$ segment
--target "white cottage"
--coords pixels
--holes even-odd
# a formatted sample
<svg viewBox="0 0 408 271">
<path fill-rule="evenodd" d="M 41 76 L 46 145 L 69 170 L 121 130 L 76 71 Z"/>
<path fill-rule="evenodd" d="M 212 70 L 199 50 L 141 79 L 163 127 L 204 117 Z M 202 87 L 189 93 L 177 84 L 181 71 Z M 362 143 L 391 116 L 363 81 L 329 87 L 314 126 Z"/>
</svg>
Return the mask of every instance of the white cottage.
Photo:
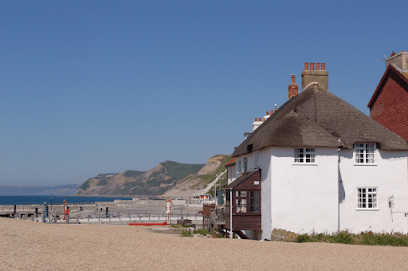
<svg viewBox="0 0 408 271">
<path fill-rule="evenodd" d="M 247 137 L 235 150 L 232 156 L 236 159 L 235 167 L 236 173 L 228 177 L 231 181 L 225 188 L 227 196 L 227 211 L 232 207 L 232 214 L 228 213 L 226 228 L 231 229 L 238 234 L 245 234 L 252 239 L 270 239 L 272 228 L 284 229 L 298 233 L 325 232 L 330 233 L 347 229 L 353 232 L 370 230 L 374 232 L 395 231 L 406 233 L 408 225 L 408 185 L 407 158 L 408 144 L 400 137 L 376 122 L 343 100 L 328 92 L 328 72 L 324 70 L 324 64 L 316 70 L 306 63 L 302 76 L 302 85 L 304 89 L 301 94 L 293 93 L 294 85 L 294 76 L 289 87 L 289 100 Z M 232 195 L 232 206 L 230 206 L 230 195 Z"/>
</svg>

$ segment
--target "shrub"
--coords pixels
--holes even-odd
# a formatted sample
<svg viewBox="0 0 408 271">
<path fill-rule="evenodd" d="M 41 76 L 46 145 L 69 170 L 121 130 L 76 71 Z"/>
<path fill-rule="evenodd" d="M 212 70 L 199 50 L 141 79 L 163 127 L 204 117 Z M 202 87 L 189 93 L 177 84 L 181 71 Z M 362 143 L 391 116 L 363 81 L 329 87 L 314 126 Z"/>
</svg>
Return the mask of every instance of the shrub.
<svg viewBox="0 0 408 271">
<path fill-rule="evenodd" d="M 355 234 L 351 233 L 347 230 L 339 232 L 331 234 L 333 235 L 323 234 L 317 234 L 313 233 L 310 235 L 307 234 L 299 235 L 294 240 L 286 239 L 288 241 L 294 241 L 299 243 L 308 242 L 322 242 L 339 243 L 346 244 L 369 245 L 379 245 L 386 246 L 384 245 L 395 246 L 408 246 L 408 235 L 404 235 L 399 233 L 374 233 L 370 231 L 368 232 L 362 232 L 359 234 Z"/>
<path fill-rule="evenodd" d="M 305 235 L 301 235 L 297 236 L 296 242 L 301 243 L 305 242 L 309 242 L 310 238 L 307 234 L 303 234 Z"/>
<path fill-rule="evenodd" d="M 188 237 L 192 237 L 192 235 L 190 231 L 188 231 L 182 230 L 184 231 L 180 234 L 183 236 Z"/>
<path fill-rule="evenodd" d="M 330 236 L 330 242 L 335 243 L 350 244 L 354 244 L 354 235 L 350 233 L 346 230 L 347 231 L 342 231 L 332 236 Z"/>
</svg>

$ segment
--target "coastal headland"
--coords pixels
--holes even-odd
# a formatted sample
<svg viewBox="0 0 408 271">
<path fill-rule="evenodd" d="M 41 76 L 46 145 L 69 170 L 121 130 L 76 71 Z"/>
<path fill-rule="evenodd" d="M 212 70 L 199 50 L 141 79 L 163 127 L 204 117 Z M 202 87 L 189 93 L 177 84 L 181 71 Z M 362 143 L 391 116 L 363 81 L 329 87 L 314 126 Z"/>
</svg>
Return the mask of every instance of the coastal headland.
<svg viewBox="0 0 408 271">
<path fill-rule="evenodd" d="M 404 270 L 408 262 L 406 256 L 408 252 L 408 247 L 365 246 L 319 243 L 262 242 L 249 240 L 227 239 L 190 238 L 175 234 L 164 234 L 148 232 L 145 227 L 133 226 L 89 225 L 68 225 L 46 224 L 29 221 L 6 218 L 0 218 L 0 237 L 2 246 L 0 246 L 0 270 L 203 270 L 213 267 L 219 270 L 349 270 L 353 269 L 364 270 Z"/>
</svg>

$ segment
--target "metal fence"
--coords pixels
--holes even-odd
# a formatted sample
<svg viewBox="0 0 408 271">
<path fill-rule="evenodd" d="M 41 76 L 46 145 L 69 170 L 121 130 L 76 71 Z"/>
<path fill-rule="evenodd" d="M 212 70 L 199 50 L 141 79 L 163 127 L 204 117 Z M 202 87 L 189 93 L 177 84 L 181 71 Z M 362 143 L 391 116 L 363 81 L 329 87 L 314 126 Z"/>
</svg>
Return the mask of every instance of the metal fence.
<svg viewBox="0 0 408 271">
<path fill-rule="evenodd" d="M 86 214 L 77 213 L 73 212 L 70 213 L 70 219 L 76 220 L 80 222 L 84 222 L 84 220 L 89 222 L 124 221 L 160 221 L 185 219 L 194 220 L 202 220 L 202 214 L 193 211 L 181 212 L 172 212 L 171 217 L 164 212 L 129 212 L 131 211 L 117 212 L 113 211 L 106 214 L 106 212 L 94 212 Z"/>
</svg>

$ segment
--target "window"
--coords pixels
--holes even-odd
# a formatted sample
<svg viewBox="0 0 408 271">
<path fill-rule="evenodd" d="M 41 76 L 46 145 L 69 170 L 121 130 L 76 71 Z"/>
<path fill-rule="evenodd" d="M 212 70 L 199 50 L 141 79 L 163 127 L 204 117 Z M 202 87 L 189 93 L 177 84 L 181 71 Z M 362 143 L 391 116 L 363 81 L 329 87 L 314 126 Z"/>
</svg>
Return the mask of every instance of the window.
<svg viewBox="0 0 408 271">
<path fill-rule="evenodd" d="M 240 173 L 241 173 L 241 160 L 238 160 L 237 163 L 237 172 Z"/>
<path fill-rule="evenodd" d="M 260 211 L 260 191 L 235 191 L 235 213 L 259 213 Z"/>
<path fill-rule="evenodd" d="M 357 188 L 358 200 L 357 204 L 357 208 L 362 209 L 373 209 L 377 208 L 377 188 Z"/>
<path fill-rule="evenodd" d="M 302 163 L 306 163 L 310 164 L 311 163 L 315 163 L 315 148 L 295 148 L 294 157 L 294 163 L 298 163 L 296 164 Z"/>
<path fill-rule="evenodd" d="M 258 166 L 258 151 L 255 151 L 254 154 L 254 166 Z"/>
<path fill-rule="evenodd" d="M 259 211 L 259 191 L 249 191 L 249 212 L 252 213 L 258 213 Z"/>
<path fill-rule="evenodd" d="M 354 144 L 355 162 L 357 164 L 373 164 L 374 162 L 375 143 L 369 143 L 367 144 Z"/>
<path fill-rule="evenodd" d="M 236 213 L 246 213 L 247 211 L 247 196 L 246 191 L 236 191 Z"/>
<path fill-rule="evenodd" d="M 248 159 L 246 158 L 244 158 L 243 161 L 243 171 L 246 172 L 247 172 Z"/>
</svg>

